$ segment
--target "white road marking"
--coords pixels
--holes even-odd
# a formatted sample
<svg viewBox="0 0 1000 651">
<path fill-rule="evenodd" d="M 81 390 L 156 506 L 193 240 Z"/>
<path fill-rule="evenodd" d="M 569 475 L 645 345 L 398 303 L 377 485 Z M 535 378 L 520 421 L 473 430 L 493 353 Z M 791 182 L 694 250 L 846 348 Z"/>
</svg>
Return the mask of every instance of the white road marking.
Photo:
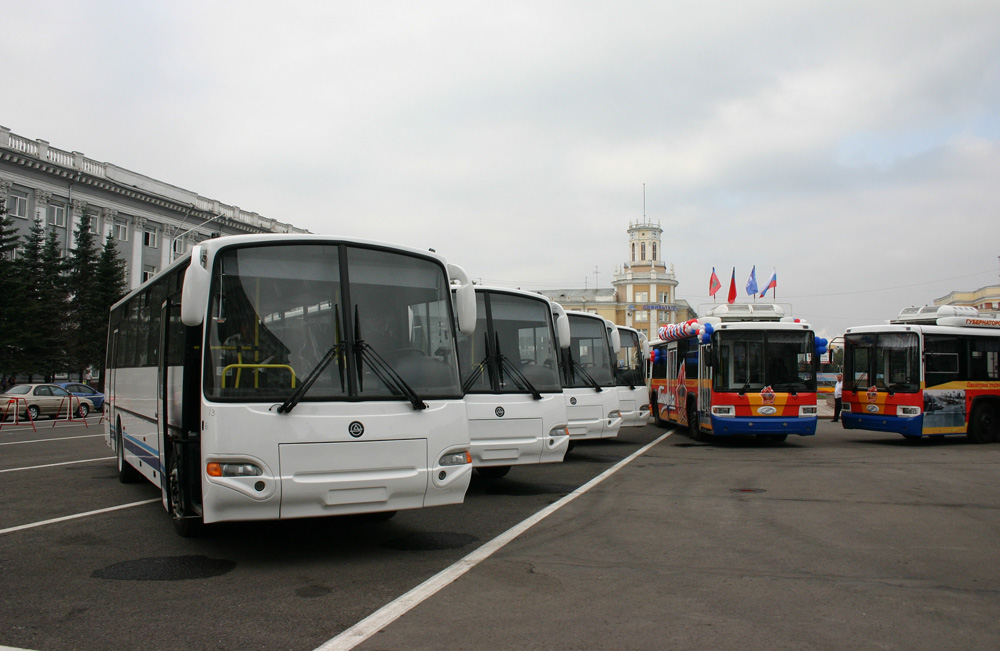
<svg viewBox="0 0 1000 651">
<path fill-rule="evenodd" d="M 105 436 L 102 434 L 97 434 L 93 435 L 87 435 L 41 439 L 22 441 L 0 442 L 0 446 L 5 445 L 16 445 L 30 443 L 32 443 L 62 441 L 76 439 L 102 437 Z M 0 650 L 2 650 L 1 646 Z"/>
<path fill-rule="evenodd" d="M 104 457 L 102 458 L 88 459 L 84 460 L 65 462 L 42 465 L 36 466 L 15 468 L 0 470 L 0 473 L 14 472 L 17 471 L 39 469 L 90 462 L 111 460 L 117 457 Z"/>
<path fill-rule="evenodd" d="M 0 535 L 47 525 L 91 516 L 128 508 L 162 501 L 160 497 L 156 498 L 87 512 L 37 522 L 8 528 L 4 529 L 0 529 Z"/>
<path fill-rule="evenodd" d="M 369 638 L 488 558 L 497 551 L 542 520 L 598 485 L 629 463 L 672 434 L 672 429 L 569 494 L 514 526 L 458 561 L 373 613 L 320 646 L 314 651 L 348 651 Z"/>
</svg>

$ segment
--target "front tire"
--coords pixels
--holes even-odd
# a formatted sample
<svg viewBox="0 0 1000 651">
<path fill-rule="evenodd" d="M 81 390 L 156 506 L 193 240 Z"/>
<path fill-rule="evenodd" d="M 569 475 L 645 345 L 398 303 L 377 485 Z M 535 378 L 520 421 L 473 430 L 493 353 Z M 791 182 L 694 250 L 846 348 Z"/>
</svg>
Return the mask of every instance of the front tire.
<svg viewBox="0 0 1000 651">
<path fill-rule="evenodd" d="M 511 469 L 511 466 L 489 466 L 485 467 L 480 467 L 476 468 L 476 471 L 481 477 L 489 479 L 498 479 L 507 475 Z"/>
<path fill-rule="evenodd" d="M 39 407 L 36 405 L 31 405 L 27 407 L 26 414 L 29 420 L 33 421 L 37 421 L 41 414 Z"/>
<path fill-rule="evenodd" d="M 697 408 L 695 402 L 691 401 L 687 403 L 688 428 L 690 439 L 697 441 L 702 441 L 706 438 L 702 435 L 698 421 Z"/>
<path fill-rule="evenodd" d="M 203 532 L 204 524 L 201 516 L 188 516 L 184 510 L 182 490 L 180 480 L 180 474 L 176 455 L 171 455 L 168 476 L 168 492 L 169 510 L 173 525 L 177 534 L 185 538 L 198 536 Z"/>
<path fill-rule="evenodd" d="M 90 409 L 88 405 L 81 402 L 78 408 L 77 413 L 77 417 L 83 419 L 87 418 L 90 412 Z"/>
</svg>

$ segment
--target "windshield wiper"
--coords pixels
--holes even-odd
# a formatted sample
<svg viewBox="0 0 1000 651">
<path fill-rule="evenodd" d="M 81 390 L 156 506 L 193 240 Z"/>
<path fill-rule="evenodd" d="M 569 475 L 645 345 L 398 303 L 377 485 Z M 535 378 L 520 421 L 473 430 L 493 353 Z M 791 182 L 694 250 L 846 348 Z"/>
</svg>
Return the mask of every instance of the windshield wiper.
<svg viewBox="0 0 1000 651">
<path fill-rule="evenodd" d="M 501 354 L 497 356 L 499 360 L 501 367 L 506 367 L 511 376 L 518 385 L 523 389 L 527 391 L 532 395 L 533 399 L 538 400 L 542 399 L 542 395 L 514 364 L 506 357 Z"/>
<path fill-rule="evenodd" d="M 573 365 L 590 385 L 598 392 L 602 392 L 603 390 L 600 385 L 584 368 L 576 359 L 571 359 Z"/>
<path fill-rule="evenodd" d="M 288 413 L 298 404 L 329 364 L 333 357 L 337 356 L 341 393 L 344 389 L 344 343 L 341 338 L 339 306 L 335 305 L 336 343 L 323 357 L 291 395 L 277 409 L 277 413 Z"/>
<path fill-rule="evenodd" d="M 463 394 L 469 393 L 472 387 L 478 380 L 483 373 L 492 358 L 489 353 L 488 340 L 488 334 L 484 333 L 487 345 L 485 347 L 487 351 L 486 355 L 478 365 L 471 375 L 463 382 Z"/>
<path fill-rule="evenodd" d="M 360 336 L 358 309 L 355 305 L 355 338 L 354 351 L 357 364 L 358 386 L 359 391 L 363 391 L 363 366 L 365 362 L 377 378 L 391 390 L 394 390 L 408 399 L 415 410 L 422 410 L 428 407 L 414 390 L 399 374 L 393 367 L 389 364 L 369 345 Z"/>
<path fill-rule="evenodd" d="M 288 413 L 298 404 L 335 356 L 338 358 L 338 365 L 340 369 L 341 388 L 343 391 L 343 365 L 342 354 L 344 350 L 344 346 L 343 342 L 338 342 L 328 351 L 293 393 L 277 409 L 277 413 Z"/>
</svg>

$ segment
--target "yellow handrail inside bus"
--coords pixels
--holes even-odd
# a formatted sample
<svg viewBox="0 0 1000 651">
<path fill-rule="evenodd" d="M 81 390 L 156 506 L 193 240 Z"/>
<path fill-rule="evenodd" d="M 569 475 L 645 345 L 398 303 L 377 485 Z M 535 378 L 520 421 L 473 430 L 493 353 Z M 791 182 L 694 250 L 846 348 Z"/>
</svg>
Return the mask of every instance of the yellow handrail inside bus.
<svg viewBox="0 0 1000 651">
<path fill-rule="evenodd" d="M 291 388 L 296 388 L 296 377 L 294 369 L 290 365 L 284 364 L 262 364 L 240 363 L 226 365 L 222 373 L 221 388 L 226 389 L 226 377 L 230 369 L 267 369 L 272 368 L 287 369 L 291 375 Z M 235 388 L 239 388 L 239 375 L 237 375 L 237 380 Z"/>
</svg>

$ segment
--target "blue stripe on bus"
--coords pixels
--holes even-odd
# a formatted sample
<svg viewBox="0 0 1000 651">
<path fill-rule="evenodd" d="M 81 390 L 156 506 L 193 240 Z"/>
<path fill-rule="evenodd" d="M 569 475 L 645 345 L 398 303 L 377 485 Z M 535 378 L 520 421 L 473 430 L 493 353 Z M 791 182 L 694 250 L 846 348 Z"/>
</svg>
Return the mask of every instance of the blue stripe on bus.
<svg viewBox="0 0 1000 651">
<path fill-rule="evenodd" d="M 923 416 L 905 418 L 896 416 L 857 414 L 841 412 L 844 429 L 861 429 L 896 433 L 909 437 L 921 437 L 923 428 Z"/>
<path fill-rule="evenodd" d="M 712 434 L 717 436 L 736 435 L 756 435 L 793 434 L 805 436 L 815 435 L 817 423 L 817 418 L 812 417 L 792 418 L 722 418 L 711 416 Z"/>
<path fill-rule="evenodd" d="M 152 467 L 154 471 L 161 472 L 161 468 L 158 451 L 135 438 L 128 435 L 123 429 L 122 436 L 125 449 L 135 455 L 144 463 Z M 111 426 L 112 435 L 117 435 L 117 427 Z"/>
</svg>

